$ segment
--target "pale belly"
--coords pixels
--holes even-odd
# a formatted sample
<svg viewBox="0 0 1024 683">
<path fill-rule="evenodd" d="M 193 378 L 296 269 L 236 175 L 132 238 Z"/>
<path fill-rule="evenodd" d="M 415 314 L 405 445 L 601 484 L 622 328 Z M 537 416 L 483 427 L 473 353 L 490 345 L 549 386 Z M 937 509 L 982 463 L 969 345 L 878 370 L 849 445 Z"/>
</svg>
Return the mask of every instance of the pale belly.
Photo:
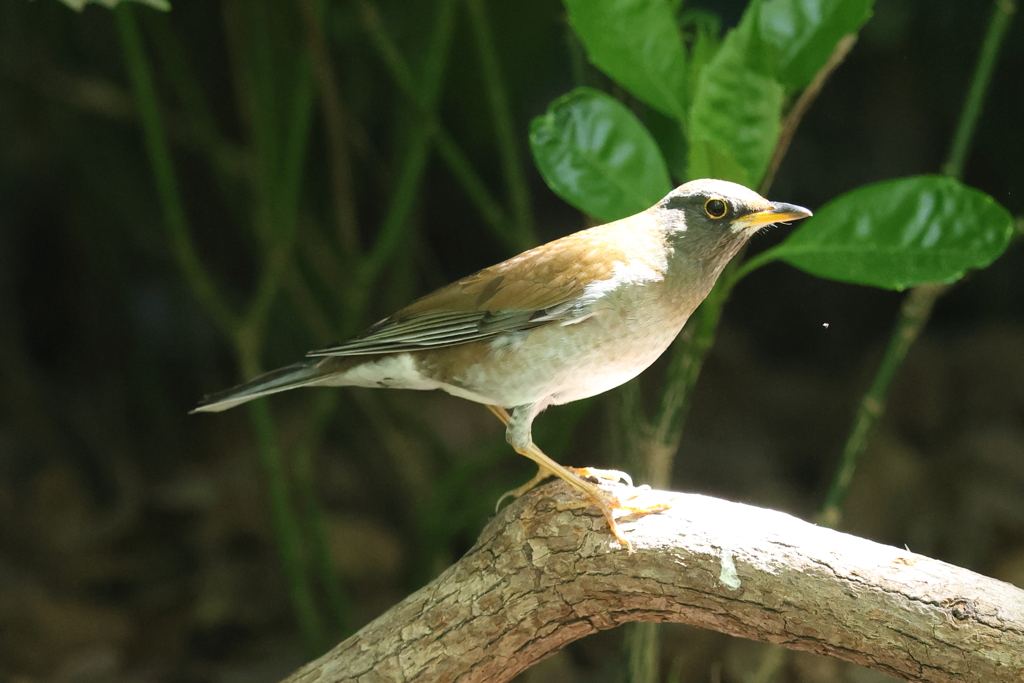
<svg viewBox="0 0 1024 683">
<path fill-rule="evenodd" d="M 557 405 L 600 394 L 629 381 L 653 363 L 674 340 L 686 319 L 682 311 L 663 311 L 664 315 L 651 315 L 649 308 L 644 316 L 626 315 L 622 310 L 638 310 L 628 307 L 601 311 L 580 323 L 569 325 L 551 325 L 490 341 L 487 353 L 444 378 L 441 388 L 450 393 L 472 400 L 510 407 L 533 404 Z"/>
<path fill-rule="evenodd" d="M 510 408 L 531 405 L 543 408 L 597 395 L 629 381 L 651 365 L 671 344 L 702 296 L 683 297 L 662 281 L 646 281 L 637 286 L 625 286 L 606 293 L 585 312 L 589 317 L 567 324 L 554 322 L 534 329 L 506 334 L 492 339 L 448 347 L 389 355 L 357 365 L 321 383 L 330 384 L 415 389 L 439 389 L 469 400 Z"/>
</svg>

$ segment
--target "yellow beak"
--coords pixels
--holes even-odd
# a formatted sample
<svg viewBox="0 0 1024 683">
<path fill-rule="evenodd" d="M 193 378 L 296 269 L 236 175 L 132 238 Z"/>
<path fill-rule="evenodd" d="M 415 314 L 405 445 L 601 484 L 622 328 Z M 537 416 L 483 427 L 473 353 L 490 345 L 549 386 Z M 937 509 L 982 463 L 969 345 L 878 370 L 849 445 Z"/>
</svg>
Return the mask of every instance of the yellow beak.
<svg viewBox="0 0 1024 683">
<path fill-rule="evenodd" d="M 806 218 L 813 215 L 811 211 L 803 207 L 791 204 L 779 202 L 769 203 L 767 208 L 746 215 L 738 218 L 733 222 L 734 227 L 742 230 L 757 229 L 771 224 Z"/>
</svg>

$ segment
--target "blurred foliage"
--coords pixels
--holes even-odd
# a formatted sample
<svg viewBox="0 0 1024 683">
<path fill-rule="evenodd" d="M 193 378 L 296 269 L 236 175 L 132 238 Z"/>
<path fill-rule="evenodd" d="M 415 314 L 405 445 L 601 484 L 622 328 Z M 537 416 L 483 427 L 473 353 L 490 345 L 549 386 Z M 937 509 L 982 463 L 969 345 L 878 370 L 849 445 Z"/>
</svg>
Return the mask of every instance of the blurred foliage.
<svg viewBox="0 0 1024 683">
<path fill-rule="evenodd" d="M 169 0 L 58 0 L 70 8 L 76 11 L 81 11 L 88 5 L 94 3 L 111 9 L 123 2 L 136 2 L 161 11 L 169 11 L 171 7 Z"/>
<path fill-rule="evenodd" d="M 781 24 L 770 13 L 807 4 L 763 1 L 756 17 L 762 44 L 752 46 L 754 17 L 741 2 L 664 3 L 655 12 L 676 16 L 685 60 L 633 87 L 583 63 L 593 44 L 580 3 L 430 0 L 330 3 L 313 0 L 176 3 L 168 14 L 137 5 L 76 12 L 42 0 L 0 6 L 0 640 L 0 676 L 59 681 L 86 670 L 105 680 L 277 680 L 305 657 L 291 604 L 297 604 L 307 649 L 316 650 L 354 629 L 444 567 L 473 541 L 498 496 L 532 474 L 500 437 L 500 425 L 480 407 L 443 396 L 314 389 L 221 416 L 185 416 L 199 396 L 356 331 L 427 290 L 587 223 L 549 191 L 527 158 L 530 119 L 566 116 L 552 102 L 570 101 L 634 118 L 664 158 L 645 174 L 757 176 L 771 160 L 768 144 L 734 147 L 741 138 L 717 131 L 747 88 L 772 95 L 760 117 L 736 120 L 767 137 L 823 56 L 801 22 Z M 890 414 L 853 485 L 845 527 L 1009 579 L 1024 551 L 1021 460 L 1024 293 L 1019 247 L 938 301 L 930 336 L 896 381 Z M 890 293 L 815 280 L 783 265 L 766 265 L 735 286 L 693 405 L 674 484 L 809 514 L 819 506 L 845 436 L 853 403 L 867 385 L 900 301 Z M 959 2 L 880 2 L 856 47 L 807 114 L 775 179 L 770 197 L 816 207 L 868 182 L 932 173 L 943 164 L 988 14 Z M 1018 120 L 1024 48 L 1019 21 L 1011 28 L 962 178 L 1020 216 L 1024 147 Z M 624 450 L 610 446 L 597 404 L 620 416 L 621 396 L 559 407 L 537 421 L 537 443 L 568 465 L 614 465 Z M 671 629 L 663 654 L 683 680 L 740 677 L 743 660 L 724 639 Z M 615 634 L 603 634 L 571 650 L 574 671 L 616 671 Z M 865 3 L 834 2 L 825 20 L 832 41 L 863 17 Z M 735 72 L 754 49 L 782 52 L 774 74 Z M 787 230 L 757 237 L 753 249 L 772 248 Z M 678 99 L 659 96 L 665 78 L 685 88 Z M 660 393 L 646 389 L 631 400 L 658 405 Z M 708 123 L 695 148 L 683 133 Z M 808 677 L 794 664 L 790 680 L 839 680 Z"/>
</svg>

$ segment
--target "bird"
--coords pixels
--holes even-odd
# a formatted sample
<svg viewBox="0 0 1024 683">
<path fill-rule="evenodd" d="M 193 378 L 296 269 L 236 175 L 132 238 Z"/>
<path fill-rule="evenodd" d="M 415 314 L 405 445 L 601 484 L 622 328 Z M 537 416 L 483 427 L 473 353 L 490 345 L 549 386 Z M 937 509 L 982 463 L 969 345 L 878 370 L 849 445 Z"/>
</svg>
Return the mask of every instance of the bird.
<svg viewBox="0 0 1024 683">
<path fill-rule="evenodd" d="M 505 438 L 514 450 L 538 464 L 538 475 L 509 494 L 517 496 L 551 475 L 560 477 L 583 496 L 584 504 L 597 504 L 619 544 L 632 552 L 632 546 L 619 529 L 613 512 L 648 513 L 655 509 L 628 506 L 593 478 L 628 479 L 623 473 L 563 467 L 533 444 L 532 423 L 544 409 L 601 394 L 636 377 L 664 352 L 711 289 L 727 264 L 757 231 L 772 224 L 810 217 L 812 212 L 798 205 L 769 201 L 744 186 L 723 180 L 699 179 L 678 186 L 649 209 L 626 218 L 573 233 L 486 268 L 430 293 L 344 342 L 309 352 L 304 361 L 263 374 L 243 384 L 205 397 L 192 412 L 218 412 L 269 394 L 306 386 L 345 386 L 443 391 L 485 405 L 506 425 Z"/>
</svg>

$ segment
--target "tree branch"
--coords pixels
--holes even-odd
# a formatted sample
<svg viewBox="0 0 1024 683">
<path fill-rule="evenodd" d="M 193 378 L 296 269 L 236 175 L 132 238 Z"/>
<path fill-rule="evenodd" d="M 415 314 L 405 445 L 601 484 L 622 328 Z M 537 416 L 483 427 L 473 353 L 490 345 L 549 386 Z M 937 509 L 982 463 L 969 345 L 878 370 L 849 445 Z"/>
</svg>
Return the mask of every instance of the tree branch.
<svg viewBox="0 0 1024 683">
<path fill-rule="evenodd" d="M 809 524 L 790 515 L 698 495 L 615 488 L 639 494 L 638 506 L 670 501 L 672 507 L 658 514 L 623 518 L 622 527 L 637 551 L 631 555 L 619 548 L 596 509 L 570 509 L 578 499 L 561 481 L 536 489 L 502 511 L 484 530 L 475 547 L 443 574 L 317 660 L 296 671 L 285 683 L 354 681 L 506 681 L 544 657 L 585 635 L 632 621 L 680 622 L 843 659 L 915 682 L 999 683 L 1024 681 L 1024 590 L 927 557 Z"/>
</svg>

